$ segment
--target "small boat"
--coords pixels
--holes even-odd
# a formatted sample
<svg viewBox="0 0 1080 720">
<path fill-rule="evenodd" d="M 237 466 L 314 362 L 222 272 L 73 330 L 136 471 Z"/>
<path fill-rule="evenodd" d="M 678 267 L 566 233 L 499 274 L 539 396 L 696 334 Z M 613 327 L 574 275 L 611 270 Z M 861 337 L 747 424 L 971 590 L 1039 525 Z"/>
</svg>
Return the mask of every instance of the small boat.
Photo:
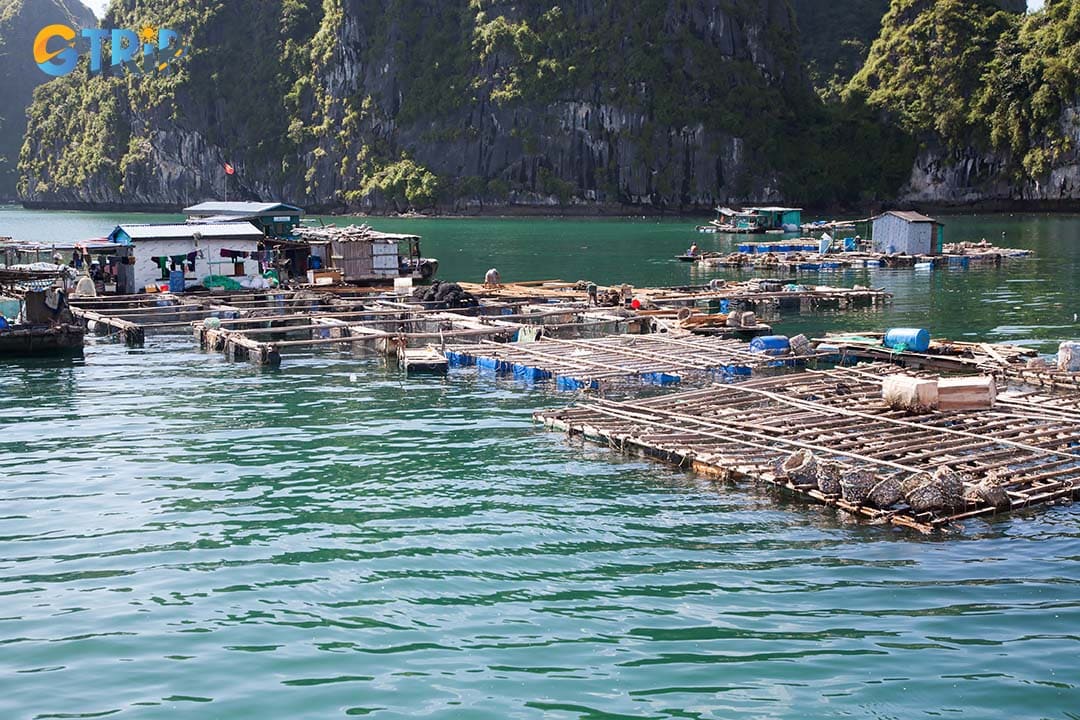
<svg viewBox="0 0 1080 720">
<path fill-rule="evenodd" d="M 712 251 L 700 252 L 694 254 L 686 253 L 674 257 L 681 262 L 692 263 L 715 257 L 720 257 L 722 253 Z"/>
<path fill-rule="evenodd" d="M 83 349 L 85 329 L 77 323 L 68 306 L 66 293 L 61 288 L 48 288 L 11 293 L 4 305 L 13 316 L 18 309 L 19 320 L 10 321 L 0 312 L 0 359 L 7 358 L 46 357 L 60 355 L 81 354 Z M 4 270 L 10 278 L 15 278 L 18 273 L 8 270 Z"/>
<path fill-rule="evenodd" d="M 0 326 L 0 359 L 11 358 L 44 357 L 59 355 L 82 354 L 85 330 L 79 326 L 66 324 L 52 326 L 46 325 L 9 325 Z"/>
</svg>

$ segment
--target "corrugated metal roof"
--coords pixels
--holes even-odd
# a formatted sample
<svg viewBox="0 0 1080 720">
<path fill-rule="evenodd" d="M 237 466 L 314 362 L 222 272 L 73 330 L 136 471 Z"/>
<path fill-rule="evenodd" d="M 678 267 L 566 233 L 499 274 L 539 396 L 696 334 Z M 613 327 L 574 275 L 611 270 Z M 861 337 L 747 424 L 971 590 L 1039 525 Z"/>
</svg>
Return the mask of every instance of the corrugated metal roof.
<svg viewBox="0 0 1080 720">
<path fill-rule="evenodd" d="M 257 215 L 216 215 L 205 217 L 194 217 L 188 221 L 192 224 L 211 224 L 242 221 L 250 221 L 261 217 Z"/>
<path fill-rule="evenodd" d="M 873 218 L 875 220 L 886 215 L 891 215 L 912 223 L 936 223 L 936 220 L 917 212 L 911 211 L 904 211 L 890 210 Z"/>
<path fill-rule="evenodd" d="M 240 216 L 257 216 L 279 212 L 294 215 L 304 215 L 304 209 L 283 203 L 271 203 L 244 201 L 231 202 L 209 201 L 194 205 L 184 209 L 184 214 L 201 216 L 220 215 L 225 215 L 233 217 Z"/>
<path fill-rule="evenodd" d="M 124 225 L 117 226 L 110 238 L 121 230 L 134 240 L 194 239 L 194 233 L 200 233 L 203 238 L 249 238 L 255 240 L 260 240 L 264 237 L 262 232 L 248 223 L 227 222 L 229 223 L 204 224 Z"/>
</svg>

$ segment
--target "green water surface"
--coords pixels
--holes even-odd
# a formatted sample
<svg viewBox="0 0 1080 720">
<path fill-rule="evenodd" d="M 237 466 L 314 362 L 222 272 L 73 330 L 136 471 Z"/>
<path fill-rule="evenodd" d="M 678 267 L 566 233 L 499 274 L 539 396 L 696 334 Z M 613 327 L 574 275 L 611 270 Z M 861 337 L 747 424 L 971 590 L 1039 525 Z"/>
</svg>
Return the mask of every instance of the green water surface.
<svg viewBox="0 0 1080 720">
<path fill-rule="evenodd" d="M 692 475 L 543 432 L 531 420 L 533 410 L 569 403 L 574 396 L 465 371 L 408 381 L 379 360 L 333 350 L 288 354 L 280 371 L 265 371 L 200 352 L 183 336 L 153 336 L 137 351 L 95 337 L 80 361 L 0 364 L 0 718 L 317 718 L 346 716 L 457 718 L 1080 718 L 1080 512 L 1068 504 L 970 524 L 957 537 L 927 539 L 844 521 L 832 511 L 791 502 L 752 487 L 718 486 Z M 897 296 L 885 312 L 786 319 L 780 331 L 864 330 L 902 324 L 929 326 L 935 335 L 1021 342 L 1048 352 L 1077 333 L 1078 217 L 947 217 L 949 240 L 986 238 L 1036 250 L 1037 257 L 986 270 L 834 272 L 828 282 L 884 286 Z M 730 247 L 730 238 L 695 234 L 692 220 L 373 220 L 376 228 L 420 233 L 445 278 L 479 279 L 494 265 L 507 280 L 556 278 L 677 285 L 711 278 L 671 259 L 695 240 L 705 249 Z M 0 210 L 0 234 L 30 239 L 103 234 L 125 216 Z"/>
</svg>

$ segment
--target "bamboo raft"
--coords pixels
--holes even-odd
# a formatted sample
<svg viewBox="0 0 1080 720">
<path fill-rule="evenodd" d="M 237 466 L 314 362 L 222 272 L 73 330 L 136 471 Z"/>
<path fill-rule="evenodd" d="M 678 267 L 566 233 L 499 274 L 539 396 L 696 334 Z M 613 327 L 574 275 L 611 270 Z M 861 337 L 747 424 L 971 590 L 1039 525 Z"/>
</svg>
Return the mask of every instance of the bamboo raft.
<svg viewBox="0 0 1080 720">
<path fill-rule="evenodd" d="M 571 408 L 537 413 L 535 417 L 549 427 L 631 454 L 645 455 L 724 481 L 751 481 L 786 491 L 808 501 L 842 510 L 865 520 L 933 533 L 960 521 L 1075 497 L 1080 493 L 1080 410 L 1073 399 L 1061 405 L 1046 402 L 1046 397 L 1021 390 L 1001 393 L 994 409 L 977 411 L 936 411 L 915 415 L 886 408 L 881 398 L 883 378 L 898 368 L 881 364 L 789 375 L 623 402 L 589 400 Z M 964 505 L 946 510 L 916 512 L 904 499 L 883 509 L 845 499 L 843 494 L 822 492 L 815 484 L 795 481 L 780 466 L 801 450 L 840 468 L 873 473 L 873 479 L 901 479 L 947 467 L 964 477 Z M 973 491 L 985 482 L 1004 490 L 1003 502 L 991 504 Z"/>
<path fill-rule="evenodd" d="M 632 293 L 641 309 L 593 303 L 582 285 L 546 281 L 486 289 L 465 283 L 466 292 L 475 289 L 480 296 L 475 307 L 447 310 L 432 303 L 385 293 L 349 295 L 308 291 L 275 290 L 232 293 L 153 294 L 129 296 L 73 299 L 72 313 L 91 331 L 119 337 L 130 345 L 141 346 L 149 332 L 192 333 L 202 348 L 222 352 L 229 358 L 250 360 L 263 365 L 278 365 L 282 351 L 330 346 L 367 348 L 394 355 L 401 348 L 481 340 L 514 340 L 521 331 L 541 324 L 546 335 L 567 339 L 617 334 L 649 334 L 668 327 L 724 338 L 750 338 L 771 332 L 770 326 L 757 320 L 757 313 L 880 306 L 891 297 L 887 292 L 865 288 L 797 287 L 784 289 L 780 283 L 748 282 L 704 288 L 645 288 Z M 629 297 L 625 287 L 603 291 Z"/>
<path fill-rule="evenodd" d="M 1065 403 L 1075 403 L 1080 409 L 1080 373 L 1071 373 L 1048 367 L 1011 366 L 1004 369 L 1004 376 L 1010 381 L 1030 387 L 1029 394 L 1034 395 L 1038 394 L 1042 391 L 1050 391 L 1051 397 L 1044 396 L 1044 401 L 1059 406 Z"/>
<path fill-rule="evenodd" d="M 644 309 L 706 308 L 718 312 L 725 302 L 731 310 L 755 312 L 765 317 L 784 312 L 815 312 L 823 310 L 844 310 L 856 308 L 879 308 L 891 301 L 892 295 L 884 290 L 857 286 L 850 288 L 808 285 L 790 286 L 780 281 L 751 280 L 740 282 L 717 281 L 716 286 L 691 286 L 656 288 L 635 288 L 627 286 L 598 286 L 598 296 L 602 299 L 624 297 L 627 302 L 636 298 Z M 503 300 L 542 303 L 571 302 L 584 303 L 589 301 L 584 283 L 566 283 L 559 281 L 545 281 L 540 283 L 507 284 L 492 288 L 477 284 L 461 283 L 463 288 L 478 297 Z"/>
<path fill-rule="evenodd" d="M 789 274 L 859 268 L 913 268 L 919 266 L 939 268 L 947 267 L 961 269 L 976 265 L 987 265 L 1000 266 L 1007 260 L 1032 256 L 1032 251 L 1020 249 L 975 246 L 969 249 L 930 255 L 890 254 L 864 251 L 824 253 L 810 251 L 768 252 L 763 254 L 736 252 L 701 259 L 704 266 L 743 269 L 751 268 L 770 273 L 783 272 Z"/>
<path fill-rule="evenodd" d="M 746 343 L 733 340 L 684 334 L 664 334 L 610 336 L 583 340 L 555 340 L 544 338 L 530 343 L 500 343 L 485 341 L 472 345 L 447 346 L 444 352 L 452 367 L 475 366 L 481 369 L 510 374 L 518 379 L 531 382 L 552 380 L 560 390 L 609 390 L 615 383 L 634 380 L 656 385 L 672 385 L 688 381 L 703 382 L 729 381 L 751 375 L 757 369 L 802 366 L 813 356 L 771 355 L 751 351 Z"/>
<path fill-rule="evenodd" d="M 390 355 L 402 355 L 403 350 L 435 344 L 474 342 L 485 340 L 513 341 L 524 335 L 531 337 L 546 334 L 572 338 L 644 332 L 652 330 L 653 321 L 630 313 L 621 315 L 568 305 L 539 307 L 502 303 L 460 310 L 423 309 L 418 307 L 380 302 L 356 306 L 352 310 L 307 312 L 280 316 L 261 316 L 215 321 L 199 321 L 191 324 L 196 340 L 203 349 L 222 352 L 230 359 L 251 361 L 261 365 L 280 365 L 282 351 L 324 347 L 353 348 Z"/>
<path fill-rule="evenodd" d="M 976 343 L 938 339 L 932 340 L 926 352 L 898 350 L 883 345 L 884 333 L 869 332 L 850 334 L 829 334 L 824 337 L 812 340 L 812 344 L 823 354 L 836 354 L 838 362 L 845 363 L 852 361 L 882 361 L 913 369 L 957 373 L 984 372 L 993 374 L 1011 367 L 1019 368 L 1029 359 L 1037 356 L 1037 352 L 1029 348 L 1004 344 Z"/>
</svg>

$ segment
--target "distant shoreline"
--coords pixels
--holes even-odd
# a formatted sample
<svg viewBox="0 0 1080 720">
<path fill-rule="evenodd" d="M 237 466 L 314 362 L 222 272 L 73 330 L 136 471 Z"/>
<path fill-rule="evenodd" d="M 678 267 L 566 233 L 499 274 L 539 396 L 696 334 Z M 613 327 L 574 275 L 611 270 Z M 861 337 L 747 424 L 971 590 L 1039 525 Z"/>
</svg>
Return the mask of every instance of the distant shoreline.
<svg viewBox="0 0 1080 720">
<path fill-rule="evenodd" d="M 405 213 L 361 211 L 351 211 L 338 207 L 306 207 L 307 216 L 401 219 L 536 218 L 558 219 L 563 218 L 592 219 L 615 218 L 681 218 L 692 220 L 713 217 L 713 208 L 665 209 L 642 205 L 607 205 L 591 204 L 558 206 L 540 205 L 495 205 L 459 211 L 442 208 L 429 212 L 410 211 Z M 804 208 L 804 217 L 866 217 L 880 213 L 883 209 L 911 209 L 943 215 L 984 214 L 1027 214 L 1080 215 L 1080 198 L 1073 200 L 990 200 L 961 204 L 908 202 L 874 206 L 870 209 L 858 210 L 831 208 Z M 25 209 L 109 213 L 183 214 L 183 206 L 167 204 L 71 203 L 30 202 L 0 199 L 0 205 L 20 206 Z M 747 202 L 732 205 L 758 204 Z"/>
</svg>

